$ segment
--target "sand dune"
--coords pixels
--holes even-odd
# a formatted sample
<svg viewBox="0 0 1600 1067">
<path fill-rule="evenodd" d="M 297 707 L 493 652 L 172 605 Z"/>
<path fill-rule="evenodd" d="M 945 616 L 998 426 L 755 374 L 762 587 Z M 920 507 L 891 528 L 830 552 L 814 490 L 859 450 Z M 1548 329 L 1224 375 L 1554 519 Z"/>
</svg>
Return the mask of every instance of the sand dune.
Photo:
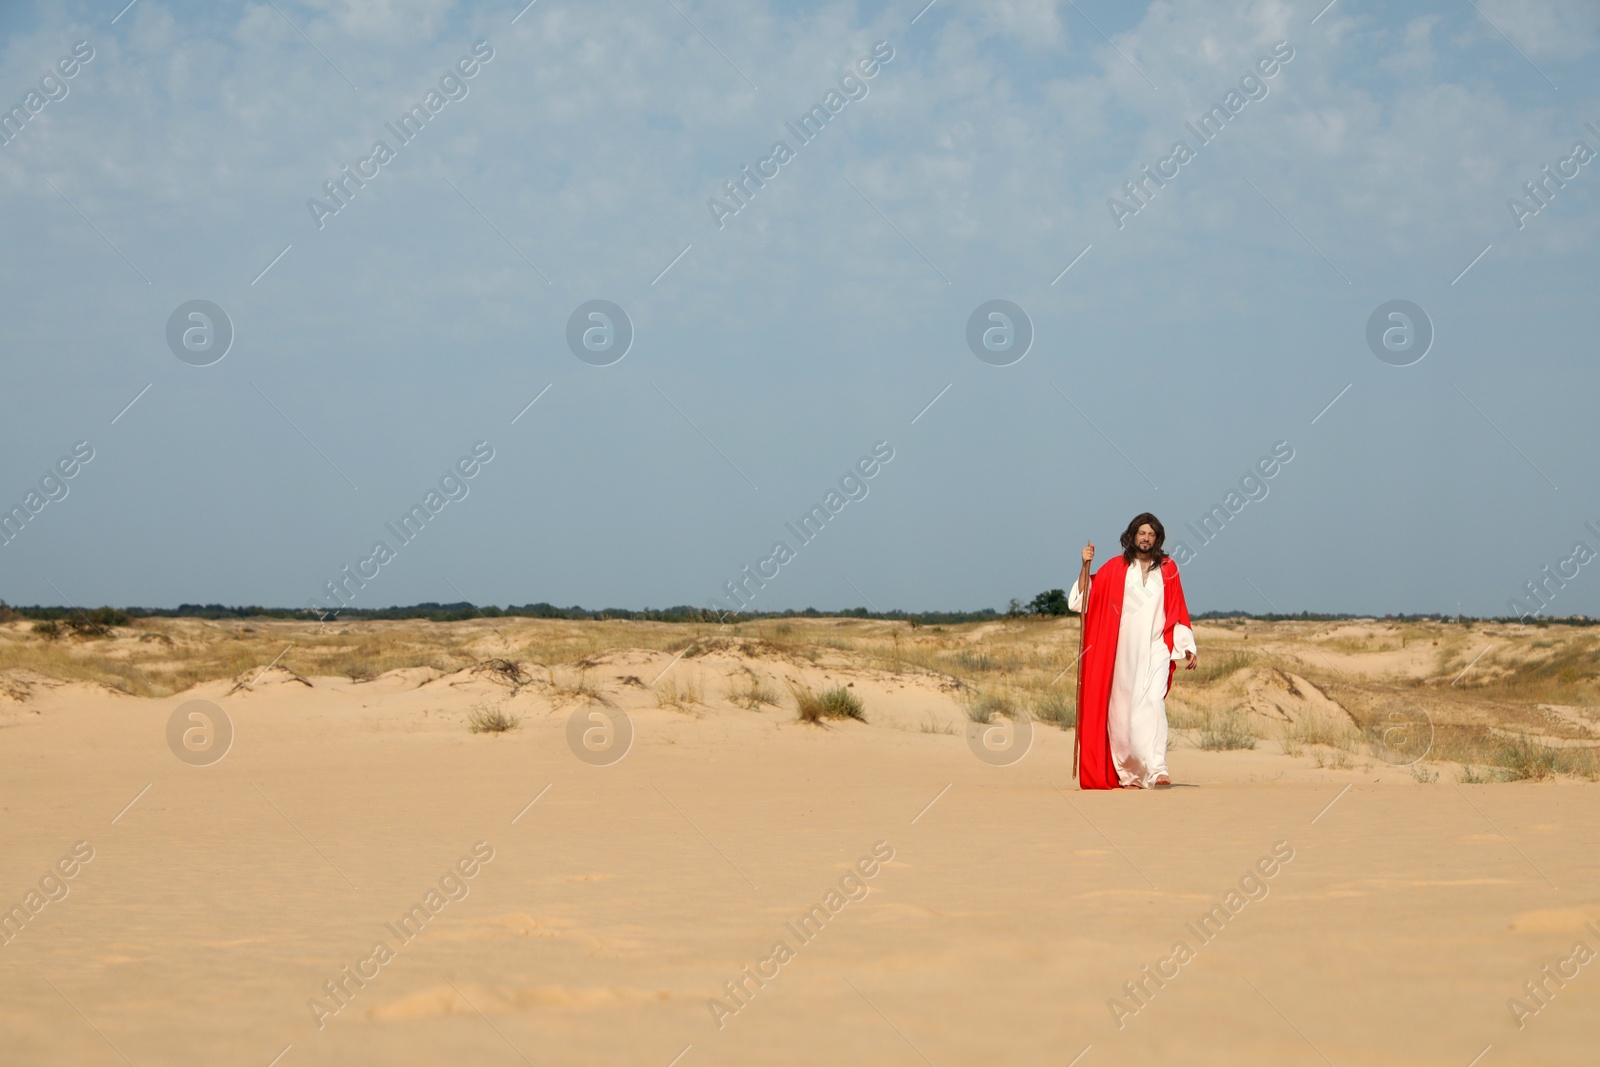
<svg viewBox="0 0 1600 1067">
<path fill-rule="evenodd" d="M 21 908 L 0 949 L 0 1059 L 15 1064 L 328 1064 L 807 1064 L 847 1057 L 891 1064 L 1198 1063 L 1469 1064 L 1586 1062 L 1593 1056 L 1600 970 L 1568 961 L 1578 940 L 1600 950 L 1600 788 L 1559 767 L 1542 780 L 1460 782 L 1510 773 L 1486 746 L 1502 735 L 1580 752 L 1597 724 L 1584 679 L 1541 682 L 1528 669 L 1584 646 L 1585 632 L 1508 634 L 1461 685 L 1450 681 L 1485 643 L 1483 633 L 1294 624 L 1201 626 L 1207 668 L 1175 689 L 1174 790 L 1080 794 L 1071 781 L 1072 731 L 1033 719 L 1031 748 L 1008 766 L 983 762 L 969 745 L 969 711 L 985 695 L 1025 710 L 1072 686 L 1073 624 L 996 623 L 941 632 L 826 619 L 728 632 L 527 623 L 384 626 L 319 635 L 303 624 L 179 622 L 152 631 L 35 653 L 20 629 L 0 678 L 1 905 Z M 1430 710 L 1443 741 L 1479 755 L 1397 765 L 1369 745 L 1361 717 L 1398 694 Z M 208 766 L 183 761 L 169 745 L 169 719 L 192 700 L 212 702 L 232 723 L 231 747 Z M 625 716 L 634 738 L 625 757 L 605 765 L 580 760 L 569 731 Z M 866 719 L 798 723 L 791 686 L 857 694 Z M 130 696 L 93 656 L 143 669 L 154 689 L 203 662 L 210 676 L 173 690 Z M 390 644 L 418 661 L 333 672 L 331 644 L 372 657 Z M 1207 751 L 1201 743 L 1230 713 L 1255 747 Z M 471 733 L 468 719 L 487 708 L 520 720 L 506 733 Z M 58 657 L 56 675 L 22 664 L 23 653 Z M 247 645 L 250 664 L 217 651 Z M 1521 702 L 1497 677 L 1529 688 Z"/>
</svg>

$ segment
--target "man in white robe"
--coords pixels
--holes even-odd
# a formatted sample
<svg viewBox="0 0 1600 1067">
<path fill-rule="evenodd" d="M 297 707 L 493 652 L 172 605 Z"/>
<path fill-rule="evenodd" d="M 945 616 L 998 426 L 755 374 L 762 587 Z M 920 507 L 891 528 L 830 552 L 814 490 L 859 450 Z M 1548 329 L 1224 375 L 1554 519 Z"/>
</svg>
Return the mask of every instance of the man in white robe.
<svg viewBox="0 0 1600 1067">
<path fill-rule="evenodd" d="M 1125 568 L 1112 678 L 1105 722 L 1112 762 L 1120 786 L 1146 788 L 1171 784 L 1166 759 L 1168 728 L 1164 702 L 1173 662 L 1186 659 L 1188 670 L 1197 665 L 1197 647 L 1187 619 L 1172 626 L 1170 650 L 1167 642 L 1166 591 L 1163 570 L 1168 569 L 1176 582 L 1176 565 L 1166 560 L 1161 548 L 1164 532 L 1153 515 L 1141 515 L 1123 536 L 1124 547 L 1131 549 L 1132 561 Z M 1089 571 L 1095 549 L 1091 542 L 1083 550 L 1081 572 L 1068 597 L 1069 610 L 1083 614 L 1093 585 Z M 1104 581 L 1111 577 L 1098 574 L 1093 578 Z"/>
</svg>

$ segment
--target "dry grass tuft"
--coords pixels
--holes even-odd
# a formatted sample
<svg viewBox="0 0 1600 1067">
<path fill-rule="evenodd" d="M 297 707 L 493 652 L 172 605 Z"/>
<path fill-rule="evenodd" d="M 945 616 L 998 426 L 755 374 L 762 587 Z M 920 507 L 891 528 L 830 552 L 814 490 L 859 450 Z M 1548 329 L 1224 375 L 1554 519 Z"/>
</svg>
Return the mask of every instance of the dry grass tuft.
<svg viewBox="0 0 1600 1067">
<path fill-rule="evenodd" d="M 1510 781 L 1532 780 L 1536 781 L 1555 778 L 1567 762 L 1565 758 L 1565 750 L 1548 745 L 1524 735 L 1501 742 L 1496 760 L 1497 772 L 1502 779 Z"/>
<path fill-rule="evenodd" d="M 791 690 L 796 702 L 800 721 L 818 723 L 826 719 L 854 719 L 865 722 L 863 702 L 846 687 L 835 687 L 818 693 L 802 685 L 792 685 Z"/>
<path fill-rule="evenodd" d="M 1352 750 L 1359 736 L 1353 724 L 1346 719 L 1340 719 L 1329 715 L 1307 714 L 1300 719 L 1286 725 L 1283 729 L 1284 740 L 1297 746 L 1324 745 L 1345 752 Z"/>
<path fill-rule="evenodd" d="M 1200 747 L 1208 751 L 1223 751 L 1255 748 L 1258 739 L 1247 717 L 1231 710 L 1218 716 L 1207 715 L 1201 730 Z"/>
<path fill-rule="evenodd" d="M 582 667 L 564 677 L 553 666 L 547 669 L 548 682 L 554 699 L 559 703 L 583 700 L 604 702 L 602 691 L 594 684 L 589 668 Z"/>
<path fill-rule="evenodd" d="M 704 706 L 704 695 L 702 686 L 698 677 L 690 676 L 680 683 L 676 677 L 669 678 L 656 684 L 653 688 L 657 704 L 663 707 L 674 707 L 681 711 L 686 711 L 695 706 Z"/>
<path fill-rule="evenodd" d="M 1351 751 L 1347 749 L 1326 749 L 1319 747 L 1314 752 L 1315 765 L 1319 768 L 1329 768 L 1341 770 L 1348 769 L 1354 765 L 1353 757 Z"/>
<path fill-rule="evenodd" d="M 732 703 L 752 711 L 758 711 L 763 705 L 780 706 L 781 696 L 777 691 L 752 672 L 747 670 L 740 676 L 739 680 L 729 691 L 728 698 Z"/>
<path fill-rule="evenodd" d="M 1014 719 L 1018 714 L 1018 707 L 1012 696 L 1006 693 L 980 690 L 971 690 L 964 694 L 967 717 L 974 723 L 985 724 L 991 723 L 996 715 Z"/>
<path fill-rule="evenodd" d="M 1212 713 L 1209 709 L 1194 707 L 1186 700 L 1169 697 L 1166 704 L 1166 709 L 1169 728 L 1176 729 L 1192 729 L 1197 730 L 1205 728 Z"/>
<path fill-rule="evenodd" d="M 521 721 L 519 717 L 511 715 L 499 707 L 492 707 L 481 703 L 474 706 L 469 713 L 468 720 L 469 730 L 473 733 L 503 733 L 517 728 Z"/>
<path fill-rule="evenodd" d="M 1226 679 L 1238 671 L 1254 664 L 1253 657 L 1241 651 L 1232 651 L 1212 656 L 1197 657 L 1199 661 L 1193 671 L 1182 670 L 1184 683 L 1204 686 Z"/>
<path fill-rule="evenodd" d="M 1076 727 L 1076 710 L 1075 701 L 1059 690 L 1051 688 L 1035 694 L 1031 706 L 1031 714 L 1035 719 L 1056 724 L 1062 731 Z"/>
<path fill-rule="evenodd" d="M 1474 783 L 1490 781 L 1541 781 L 1567 776 L 1600 781 L 1600 745 L 1577 743 L 1557 744 L 1523 733 L 1509 736 L 1485 726 L 1448 726 L 1436 729 L 1434 744 L 1427 758 L 1457 763 L 1462 768 L 1460 781 Z"/>
</svg>

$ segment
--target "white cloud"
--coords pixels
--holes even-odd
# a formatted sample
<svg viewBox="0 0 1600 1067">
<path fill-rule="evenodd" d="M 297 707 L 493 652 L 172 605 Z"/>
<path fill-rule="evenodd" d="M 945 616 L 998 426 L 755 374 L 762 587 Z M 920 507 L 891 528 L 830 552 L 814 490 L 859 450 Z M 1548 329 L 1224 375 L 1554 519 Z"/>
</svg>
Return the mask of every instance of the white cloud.
<svg viewBox="0 0 1600 1067">
<path fill-rule="evenodd" d="M 1534 60 L 1551 59 L 1571 61 L 1590 54 L 1600 42 L 1600 6 L 1592 0 L 1476 0 L 1484 15 L 1503 33 Z"/>
</svg>

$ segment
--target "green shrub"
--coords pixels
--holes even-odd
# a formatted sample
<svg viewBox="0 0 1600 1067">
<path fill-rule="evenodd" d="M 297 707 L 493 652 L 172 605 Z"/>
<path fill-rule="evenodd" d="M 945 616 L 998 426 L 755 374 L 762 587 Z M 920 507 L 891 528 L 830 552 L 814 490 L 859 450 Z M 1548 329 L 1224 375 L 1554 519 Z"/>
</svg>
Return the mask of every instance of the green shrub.
<svg viewBox="0 0 1600 1067">
<path fill-rule="evenodd" d="M 1028 605 L 1028 610 L 1035 615 L 1041 615 L 1060 616 L 1068 614 L 1068 598 L 1066 592 L 1061 589 L 1050 589 L 1036 595 Z"/>
<path fill-rule="evenodd" d="M 108 632 L 111 627 L 128 625 L 130 618 L 126 612 L 107 606 L 87 611 L 77 610 L 62 621 L 75 635 L 102 636 L 109 636 Z"/>
</svg>

